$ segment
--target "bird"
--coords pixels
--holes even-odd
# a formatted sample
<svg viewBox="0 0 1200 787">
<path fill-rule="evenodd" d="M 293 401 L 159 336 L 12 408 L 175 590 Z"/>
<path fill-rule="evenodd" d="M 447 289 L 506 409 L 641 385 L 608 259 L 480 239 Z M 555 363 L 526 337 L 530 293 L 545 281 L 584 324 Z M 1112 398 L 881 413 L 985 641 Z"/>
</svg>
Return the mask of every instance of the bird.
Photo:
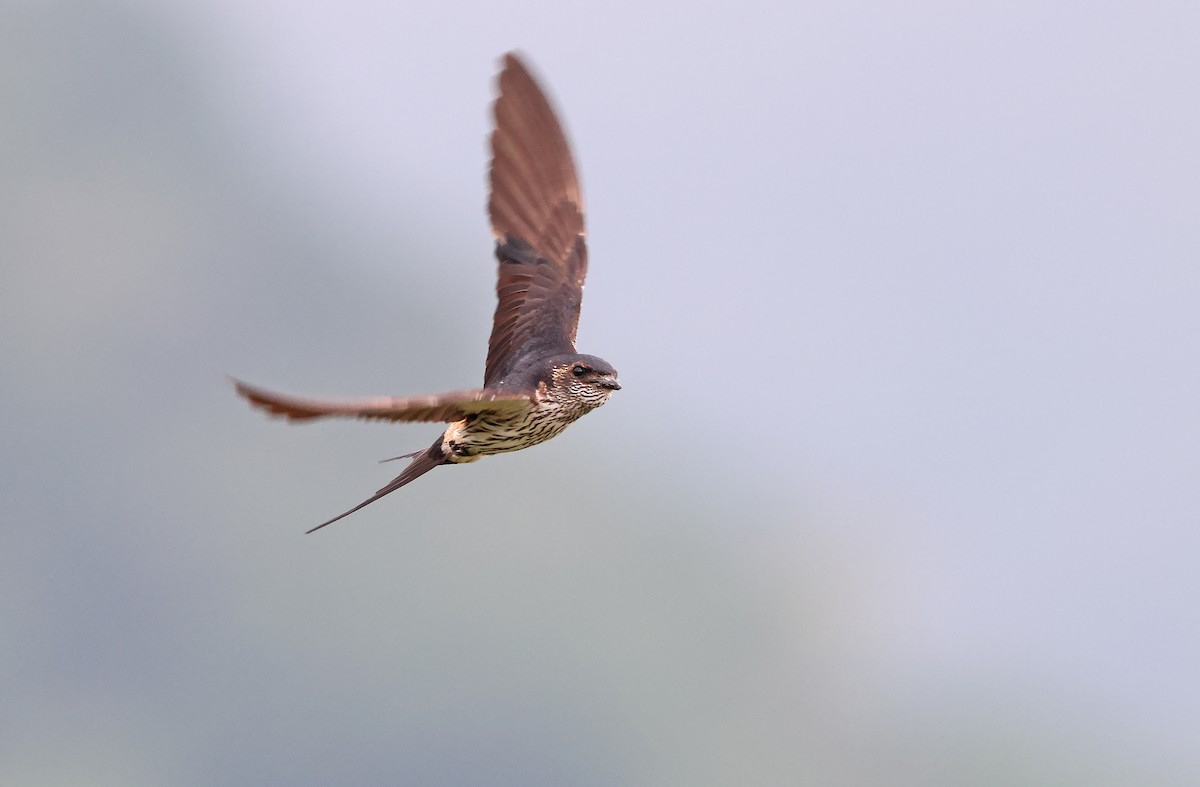
<svg viewBox="0 0 1200 787">
<path fill-rule="evenodd" d="M 423 396 L 379 397 L 356 400 L 315 400 L 277 393 L 230 378 L 238 395 L 273 416 L 296 422 L 332 417 L 399 422 L 437 422 L 449 424 L 429 448 L 393 458 L 411 460 L 403 471 L 368 499 L 307 531 L 313 533 L 396 491 L 439 466 L 472 463 L 486 456 L 529 448 L 554 437 L 579 418 L 606 403 L 621 386 L 616 368 L 601 358 L 576 352 L 575 341 L 588 262 L 582 191 L 569 144 L 552 105 L 521 56 L 512 51 L 502 57 L 490 144 L 489 195 L 487 205 L 498 264 L 497 299 L 481 388 Z"/>
</svg>

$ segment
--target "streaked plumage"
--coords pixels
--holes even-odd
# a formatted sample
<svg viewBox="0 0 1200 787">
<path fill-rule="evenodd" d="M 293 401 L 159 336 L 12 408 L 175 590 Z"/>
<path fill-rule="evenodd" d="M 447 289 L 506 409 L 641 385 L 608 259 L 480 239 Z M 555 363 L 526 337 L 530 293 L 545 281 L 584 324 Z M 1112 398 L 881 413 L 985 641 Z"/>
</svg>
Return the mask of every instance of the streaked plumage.
<svg viewBox="0 0 1200 787">
<path fill-rule="evenodd" d="M 570 148 L 547 98 L 520 59 L 510 52 L 504 59 L 494 111 L 496 126 L 491 138 L 490 198 L 488 205 L 498 260 L 497 303 L 486 363 L 483 388 L 424 396 L 325 401 L 286 396 L 234 381 L 237 392 L 255 406 L 292 421 L 339 417 L 408 422 L 445 422 L 450 424 L 430 448 L 400 457 L 413 459 L 403 472 L 369 499 L 309 531 L 323 527 L 400 488 L 438 465 L 473 462 L 484 456 L 526 448 L 552 438 L 585 413 L 603 404 L 619 386 L 616 370 L 600 358 L 576 353 L 575 340 L 587 263 L 582 196 Z"/>
</svg>

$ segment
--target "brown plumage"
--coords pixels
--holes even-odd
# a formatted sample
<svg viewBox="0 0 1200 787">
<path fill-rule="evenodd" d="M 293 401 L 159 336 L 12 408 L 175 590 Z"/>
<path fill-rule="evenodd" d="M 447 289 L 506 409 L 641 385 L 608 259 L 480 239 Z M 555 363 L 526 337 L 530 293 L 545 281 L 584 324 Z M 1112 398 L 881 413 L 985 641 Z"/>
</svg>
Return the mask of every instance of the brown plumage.
<svg viewBox="0 0 1200 787">
<path fill-rule="evenodd" d="M 344 416 L 367 420 L 383 420 L 401 422 L 452 422 L 466 417 L 471 414 L 488 411 L 518 411 L 528 404 L 528 395 L 519 393 L 507 394 L 487 390 L 459 391 L 427 396 L 399 397 L 376 397 L 367 399 L 322 401 L 289 396 L 268 391 L 234 380 L 236 391 L 257 407 L 290 421 L 301 421 L 334 416 Z"/>
<path fill-rule="evenodd" d="M 320 401 L 278 394 L 234 380 L 237 392 L 257 407 L 289 420 L 302 421 L 329 416 L 407 422 L 445 422 L 451 424 L 430 448 L 407 455 L 413 462 L 398 476 L 366 501 L 308 531 L 319 529 L 404 486 L 440 464 L 472 462 L 485 455 L 518 450 L 550 439 L 576 419 L 604 403 L 619 386 L 616 370 L 600 358 L 576 353 L 575 338 L 587 265 L 582 196 L 569 145 L 550 104 L 525 65 L 512 52 L 504 58 L 494 110 L 495 128 L 491 140 L 490 197 L 488 205 L 498 258 L 497 303 L 481 389 L 422 396 Z"/>
<path fill-rule="evenodd" d="M 494 108 L 496 127 L 490 142 L 493 158 L 490 174 L 491 194 L 488 206 L 494 236 L 499 248 L 498 300 L 485 370 L 485 386 L 502 378 L 523 353 L 535 348 L 550 351 L 573 351 L 587 265 L 583 202 L 570 148 L 551 107 L 526 67 L 511 53 L 499 78 L 500 94 Z"/>
</svg>

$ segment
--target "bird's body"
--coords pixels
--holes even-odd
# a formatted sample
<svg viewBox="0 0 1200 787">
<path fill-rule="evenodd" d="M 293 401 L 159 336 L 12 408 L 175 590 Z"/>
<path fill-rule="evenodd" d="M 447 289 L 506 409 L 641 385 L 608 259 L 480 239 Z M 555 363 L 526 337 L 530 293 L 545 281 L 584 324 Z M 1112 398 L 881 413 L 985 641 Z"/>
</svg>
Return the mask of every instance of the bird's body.
<svg viewBox="0 0 1200 787">
<path fill-rule="evenodd" d="M 588 412 L 604 404 L 619 386 L 616 370 L 600 358 L 577 353 L 574 344 L 587 262 L 582 199 L 569 147 L 548 101 L 521 61 L 509 53 L 499 78 L 500 96 L 495 105 L 496 128 L 492 136 L 491 196 L 488 204 L 499 266 L 496 308 L 482 389 L 413 397 L 384 397 L 355 401 L 318 401 L 277 394 L 234 381 L 239 393 L 256 406 L 293 421 L 335 416 L 410 422 L 447 421 L 446 430 L 428 449 L 404 456 L 413 459 L 401 474 L 360 505 L 312 529 L 317 530 L 400 488 L 438 465 L 468 463 L 490 455 L 523 449 L 551 439 Z"/>
<path fill-rule="evenodd" d="M 616 386 L 615 382 L 596 385 L 589 383 L 576 383 L 570 371 L 551 366 L 550 380 L 537 380 L 528 406 L 511 411 L 498 410 L 473 413 L 451 424 L 443 433 L 441 447 L 448 463 L 473 462 L 480 457 L 528 448 L 555 437 L 576 420 L 604 403 Z M 604 362 L 597 358 L 578 356 L 570 360 L 584 359 L 590 362 L 586 369 L 593 370 Z"/>
</svg>

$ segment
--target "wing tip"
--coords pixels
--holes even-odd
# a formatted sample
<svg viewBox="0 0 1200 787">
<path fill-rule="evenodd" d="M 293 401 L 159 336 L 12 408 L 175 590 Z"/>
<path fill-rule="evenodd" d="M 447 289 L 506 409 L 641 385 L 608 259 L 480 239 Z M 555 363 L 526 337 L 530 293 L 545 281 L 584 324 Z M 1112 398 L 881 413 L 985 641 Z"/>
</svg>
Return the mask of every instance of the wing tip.
<svg viewBox="0 0 1200 787">
<path fill-rule="evenodd" d="M 237 394 L 246 400 L 253 407 L 264 411 L 270 416 L 291 421 L 299 421 L 315 419 L 322 415 L 320 411 L 306 409 L 278 394 L 253 386 L 230 375 L 225 375 L 233 385 Z"/>
<path fill-rule="evenodd" d="M 515 48 L 504 53 L 501 57 L 501 62 L 504 68 L 515 67 L 524 68 L 524 54 L 520 48 Z"/>
</svg>

